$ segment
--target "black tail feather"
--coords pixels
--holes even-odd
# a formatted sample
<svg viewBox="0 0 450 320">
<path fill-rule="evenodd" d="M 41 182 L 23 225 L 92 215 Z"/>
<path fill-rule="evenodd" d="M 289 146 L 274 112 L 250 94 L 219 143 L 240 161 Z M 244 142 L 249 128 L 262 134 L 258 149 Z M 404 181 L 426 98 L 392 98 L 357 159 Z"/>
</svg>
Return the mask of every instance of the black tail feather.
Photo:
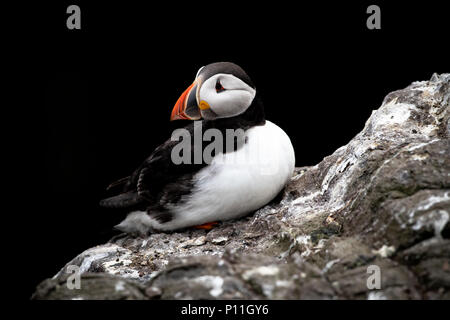
<svg viewBox="0 0 450 320">
<path fill-rule="evenodd" d="M 103 207 L 110 208 L 125 208 L 138 205 L 146 201 L 135 192 L 126 192 L 128 193 L 123 193 L 112 197 L 101 200 L 99 204 Z"/>
<path fill-rule="evenodd" d="M 114 182 L 108 185 L 108 188 L 107 186 L 106 190 L 110 190 L 112 188 L 123 184 L 128 182 L 130 178 L 129 176 L 127 177 L 125 177 Z"/>
</svg>

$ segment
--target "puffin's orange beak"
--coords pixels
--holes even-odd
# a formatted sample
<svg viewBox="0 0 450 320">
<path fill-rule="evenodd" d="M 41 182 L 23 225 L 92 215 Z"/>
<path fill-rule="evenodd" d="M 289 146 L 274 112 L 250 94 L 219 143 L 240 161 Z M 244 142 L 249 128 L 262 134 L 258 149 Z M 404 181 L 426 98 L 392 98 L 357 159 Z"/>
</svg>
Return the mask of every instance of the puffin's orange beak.
<svg viewBox="0 0 450 320">
<path fill-rule="evenodd" d="M 186 89 L 178 99 L 172 111 L 170 121 L 182 119 L 189 120 L 197 120 L 201 118 L 200 110 L 197 104 L 196 94 L 198 86 L 197 79 Z"/>
</svg>

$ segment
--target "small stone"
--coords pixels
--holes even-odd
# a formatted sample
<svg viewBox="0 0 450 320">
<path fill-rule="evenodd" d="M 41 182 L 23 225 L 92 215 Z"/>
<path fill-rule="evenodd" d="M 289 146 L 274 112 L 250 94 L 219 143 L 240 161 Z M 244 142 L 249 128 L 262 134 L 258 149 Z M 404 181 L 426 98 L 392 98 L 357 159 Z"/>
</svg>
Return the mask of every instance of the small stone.
<svg viewBox="0 0 450 320">
<path fill-rule="evenodd" d="M 386 258 L 392 256 L 395 252 L 396 251 L 394 246 L 388 246 L 384 245 L 378 250 L 372 250 L 373 253 L 378 255 L 383 258 Z"/>
<path fill-rule="evenodd" d="M 212 243 L 217 245 L 221 245 L 225 244 L 228 240 L 228 237 L 224 236 L 220 236 L 222 237 L 218 237 L 211 240 Z"/>
<path fill-rule="evenodd" d="M 181 244 L 181 247 L 184 248 L 188 248 L 194 246 L 200 246 L 206 243 L 206 237 L 204 236 L 200 236 L 200 237 L 193 239 L 188 240 Z"/>
<path fill-rule="evenodd" d="M 153 286 L 151 287 L 146 288 L 145 293 L 150 299 L 154 299 L 159 298 L 162 294 L 162 290 L 160 288 Z"/>
</svg>

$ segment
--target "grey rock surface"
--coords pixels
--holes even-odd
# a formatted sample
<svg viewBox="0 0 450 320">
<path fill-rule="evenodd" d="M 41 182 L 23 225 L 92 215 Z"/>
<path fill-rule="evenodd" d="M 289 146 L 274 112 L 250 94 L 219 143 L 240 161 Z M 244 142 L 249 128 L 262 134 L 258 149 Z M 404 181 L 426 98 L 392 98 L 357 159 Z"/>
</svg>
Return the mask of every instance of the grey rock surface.
<svg viewBox="0 0 450 320">
<path fill-rule="evenodd" d="M 192 229 L 169 233 L 156 233 L 144 238 L 126 237 L 86 250 L 71 261 L 53 278 L 41 282 L 33 296 L 34 299 L 450 299 L 450 123 L 450 74 L 435 75 L 428 81 L 415 82 L 406 88 L 388 94 L 379 109 L 373 112 L 362 131 L 348 143 L 313 167 L 297 168 L 280 201 L 269 204 L 248 217 L 223 223 L 210 231 Z M 69 290 L 66 285 L 69 265 L 79 266 L 81 275 L 81 289 Z M 369 289 L 367 285 L 369 275 L 368 266 L 378 266 L 381 273 L 381 289 Z"/>
</svg>

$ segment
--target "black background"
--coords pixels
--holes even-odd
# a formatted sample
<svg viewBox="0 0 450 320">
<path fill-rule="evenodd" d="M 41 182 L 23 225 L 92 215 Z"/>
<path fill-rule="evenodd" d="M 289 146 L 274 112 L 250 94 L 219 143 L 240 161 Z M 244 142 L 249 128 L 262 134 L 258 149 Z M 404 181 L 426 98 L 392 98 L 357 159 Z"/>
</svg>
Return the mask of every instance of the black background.
<svg viewBox="0 0 450 320">
<path fill-rule="evenodd" d="M 20 37 L 13 37 L 13 48 L 18 49 L 13 64 L 17 69 L 23 89 L 16 110 L 21 124 L 15 135 L 21 137 L 15 148 L 20 171 L 15 194 L 19 195 L 16 216 L 26 227 L 21 233 L 27 243 L 26 257 L 20 256 L 24 270 L 24 285 L 18 288 L 25 299 L 29 298 L 36 285 L 45 278 L 53 276 L 63 265 L 83 250 L 109 240 L 111 228 L 124 217 L 99 208 L 98 201 L 107 194 L 104 188 L 111 182 L 129 174 L 161 143 L 168 138 L 175 127 L 186 125 L 181 121 L 169 123 L 170 112 L 179 95 L 192 81 L 199 67 L 215 61 L 233 61 L 247 71 L 261 93 L 268 119 L 276 123 L 288 133 L 295 148 L 297 166 L 315 165 L 360 132 L 373 109 L 377 109 L 387 93 L 407 86 L 413 81 L 429 79 L 433 73 L 449 72 L 445 47 L 448 41 L 448 15 L 443 5 L 432 1 L 422 3 L 373 1 L 347 2 L 224 2 L 144 3 L 118 2 L 56 1 L 22 6 L 18 11 L 20 18 L 10 25 L 12 31 L 21 30 Z M 66 8 L 70 3 L 81 6 L 81 30 L 66 30 Z M 381 6 L 382 30 L 368 30 L 366 9 L 371 3 Z"/>
</svg>

